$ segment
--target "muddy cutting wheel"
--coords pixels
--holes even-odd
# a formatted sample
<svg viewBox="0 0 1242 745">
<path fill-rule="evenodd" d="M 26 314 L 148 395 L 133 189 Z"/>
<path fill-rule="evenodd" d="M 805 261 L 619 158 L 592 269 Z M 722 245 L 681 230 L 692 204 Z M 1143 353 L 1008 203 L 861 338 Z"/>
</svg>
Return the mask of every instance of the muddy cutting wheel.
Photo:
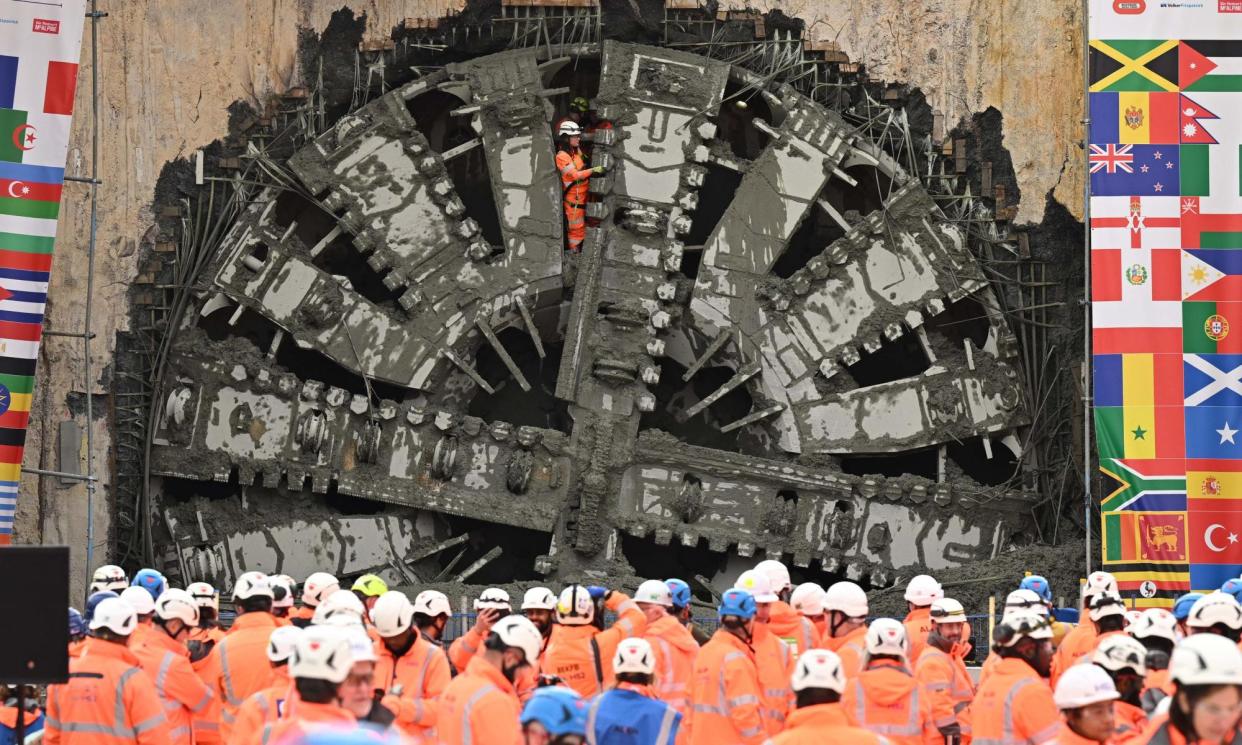
<svg viewBox="0 0 1242 745">
<path fill-rule="evenodd" d="M 802 569 L 883 584 L 914 567 L 940 568 L 988 558 L 1025 527 L 1032 499 L 1012 486 L 1024 413 L 1019 379 L 1009 362 L 1016 345 L 960 229 L 888 154 L 833 113 L 786 86 L 760 81 L 740 67 L 680 51 L 607 41 L 580 58 L 547 59 L 535 50 L 504 52 L 449 66 L 347 114 L 286 162 L 293 186 L 267 189 L 245 209 L 203 278 L 209 289 L 179 331 L 168 366 L 151 471 L 180 484 L 214 482 L 277 491 L 295 505 L 319 494 L 341 494 L 536 532 L 539 558 L 511 569 L 514 579 L 608 571 L 659 577 L 688 562 L 707 576 L 736 556 L 779 555 Z M 580 257 L 565 254 L 551 123 L 571 90 L 592 92 L 595 110 L 615 126 L 596 135 L 592 160 L 609 171 L 592 179 L 587 242 Z"/>
</svg>

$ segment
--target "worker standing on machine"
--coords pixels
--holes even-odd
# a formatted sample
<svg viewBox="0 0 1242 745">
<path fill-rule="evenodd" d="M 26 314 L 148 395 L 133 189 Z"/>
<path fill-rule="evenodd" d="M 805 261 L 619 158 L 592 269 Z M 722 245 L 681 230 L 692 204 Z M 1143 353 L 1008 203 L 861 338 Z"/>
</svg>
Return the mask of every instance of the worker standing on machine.
<svg viewBox="0 0 1242 745">
<path fill-rule="evenodd" d="M 567 244 L 567 250 L 573 253 L 579 252 L 585 239 L 586 217 L 585 208 L 588 198 L 589 180 L 592 175 L 605 173 L 603 166 L 587 167 L 586 157 L 581 148 L 582 128 L 574 121 L 563 121 L 558 128 L 558 150 L 554 159 L 561 179 Z"/>
</svg>

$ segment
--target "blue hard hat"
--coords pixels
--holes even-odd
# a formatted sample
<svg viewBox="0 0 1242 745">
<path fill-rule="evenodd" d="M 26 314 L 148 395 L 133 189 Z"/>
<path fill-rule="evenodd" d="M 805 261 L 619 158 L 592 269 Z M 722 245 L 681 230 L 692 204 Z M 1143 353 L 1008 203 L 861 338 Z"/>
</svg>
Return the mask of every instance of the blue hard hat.
<svg viewBox="0 0 1242 745">
<path fill-rule="evenodd" d="M 1173 609 L 1173 614 L 1178 621 L 1185 621 L 1196 601 L 1204 596 L 1200 593 L 1191 592 L 1180 596 L 1175 602 Z"/>
<path fill-rule="evenodd" d="M 165 578 L 161 573 L 154 569 L 146 568 L 139 570 L 134 576 L 130 586 L 141 587 L 152 595 L 153 600 L 157 599 L 167 588 L 167 582 Z"/>
<path fill-rule="evenodd" d="M 685 581 L 675 578 L 665 579 L 665 583 L 670 590 L 673 606 L 681 608 L 689 605 L 692 599 L 691 591 L 689 586 Z"/>
<path fill-rule="evenodd" d="M 1236 578 L 1228 580 L 1221 586 L 1220 591 L 1232 595 L 1242 603 L 1242 579 Z"/>
<path fill-rule="evenodd" d="M 90 595 L 85 605 L 84 612 L 84 619 L 89 623 L 93 616 L 94 611 L 100 602 L 108 598 L 119 598 L 118 594 L 111 591 L 105 590 L 96 592 Z"/>
<path fill-rule="evenodd" d="M 1046 603 L 1052 603 L 1052 592 L 1048 581 L 1045 577 L 1038 575 L 1031 575 L 1026 577 L 1020 582 L 1019 589 L 1025 589 L 1035 592 Z"/>
<path fill-rule="evenodd" d="M 748 591 L 737 588 L 730 588 L 722 596 L 718 612 L 719 617 L 732 616 L 740 617 L 744 620 L 751 620 L 756 614 L 756 605 L 753 595 Z"/>
<path fill-rule="evenodd" d="M 86 622 L 82 615 L 77 609 L 70 607 L 68 610 L 68 632 L 71 637 L 76 636 L 85 636 L 88 630 Z"/>
<path fill-rule="evenodd" d="M 542 725 L 553 738 L 568 735 L 585 735 L 587 724 L 587 703 L 574 690 L 559 686 L 551 686 L 537 689 L 528 701 L 521 712 L 520 721 L 523 726 L 533 721 Z"/>
</svg>

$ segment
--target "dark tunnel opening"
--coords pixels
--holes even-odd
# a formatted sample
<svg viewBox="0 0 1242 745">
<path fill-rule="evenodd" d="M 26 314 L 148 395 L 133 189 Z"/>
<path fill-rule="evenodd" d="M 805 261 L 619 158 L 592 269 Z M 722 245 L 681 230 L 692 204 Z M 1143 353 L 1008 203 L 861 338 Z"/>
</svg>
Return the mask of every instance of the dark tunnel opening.
<svg viewBox="0 0 1242 745">
<path fill-rule="evenodd" d="M 747 415 L 752 410 L 753 400 L 745 384 L 733 389 L 702 411 L 687 419 L 685 412 L 732 378 L 735 370 L 725 367 L 705 367 L 687 382 L 681 379 L 687 369 L 671 359 L 663 359 L 660 381 L 651 389 L 656 399 L 656 410 L 641 415 L 640 430 L 655 429 L 663 430 L 690 444 L 737 452 L 739 429 L 727 433 L 719 431 L 721 427 Z"/>
<path fill-rule="evenodd" d="M 497 332 L 497 339 L 531 386 L 531 392 L 524 392 L 499 355 L 485 340 L 481 343 L 476 353 L 476 368 L 480 374 L 496 391 L 492 395 L 479 388 L 469 405 L 468 413 L 487 421 L 506 421 L 516 426 L 524 425 L 552 429 L 568 433 L 573 425 L 568 414 L 568 404 L 554 396 L 563 345 L 559 341 L 543 342 L 546 356 L 541 359 L 530 335 L 523 329 L 510 327 Z"/>
</svg>

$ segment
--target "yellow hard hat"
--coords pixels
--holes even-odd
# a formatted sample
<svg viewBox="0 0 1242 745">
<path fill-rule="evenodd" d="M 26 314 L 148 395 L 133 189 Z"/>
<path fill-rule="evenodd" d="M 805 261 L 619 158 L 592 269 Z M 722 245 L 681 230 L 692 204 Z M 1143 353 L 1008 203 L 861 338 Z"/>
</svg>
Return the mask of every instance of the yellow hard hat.
<svg viewBox="0 0 1242 745">
<path fill-rule="evenodd" d="M 373 574 L 365 574 L 358 578 L 352 586 L 351 590 L 369 597 L 377 597 L 387 592 L 389 588 L 385 582 L 379 577 Z"/>
</svg>

